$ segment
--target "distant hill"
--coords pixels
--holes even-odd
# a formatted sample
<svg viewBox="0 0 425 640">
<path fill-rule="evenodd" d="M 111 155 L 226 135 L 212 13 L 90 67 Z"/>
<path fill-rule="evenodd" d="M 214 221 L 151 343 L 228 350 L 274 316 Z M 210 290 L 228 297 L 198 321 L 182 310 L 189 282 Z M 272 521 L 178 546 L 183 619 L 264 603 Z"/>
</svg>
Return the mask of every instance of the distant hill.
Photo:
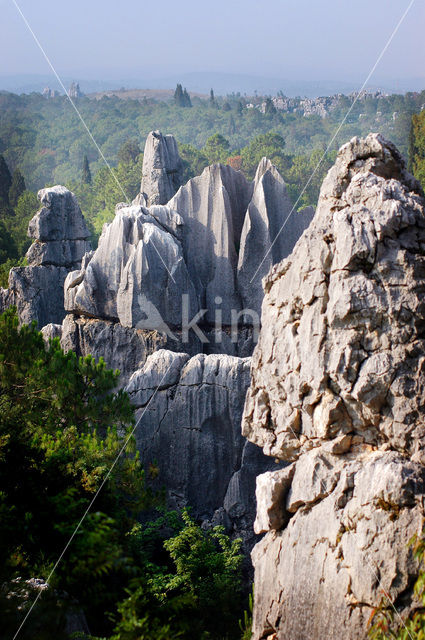
<svg viewBox="0 0 425 640">
<path fill-rule="evenodd" d="M 163 100 L 165 101 L 173 99 L 174 93 L 174 89 L 128 89 L 120 88 L 122 89 L 109 90 L 92 93 L 88 93 L 87 97 L 95 99 L 100 99 L 105 96 L 112 97 L 116 97 L 122 99 L 133 99 L 140 100 L 144 98 L 148 99 Z M 201 98 L 206 98 L 208 97 L 206 93 L 200 93 L 189 91 L 191 98 L 195 96 Z"/>
<path fill-rule="evenodd" d="M 208 71 L 154 76 L 144 71 L 134 75 L 110 74 L 104 71 L 104 79 L 91 79 L 85 78 L 83 73 L 74 76 L 64 75 L 61 80 L 68 89 L 72 81 L 78 81 L 82 92 L 87 94 L 98 93 L 102 94 L 110 92 L 115 95 L 124 87 L 127 93 L 134 90 L 147 91 L 160 91 L 161 95 L 166 96 L 174 89 L 177 83 L 182 83 L 192 95 L 208 94 L 212 87 L 217 96 L 238 93 L 242 95 L 276 95 L 280 90 L 288 97 L 301 96 L 311 98 L 339 93 L 347 94 L 359 90 L 362 80 L 311 80 L 301 77 L 294 79 Z M 38 75 L 31 74 L 0 74 L 0 89 L 17 93 L 42 92 L 46 86 L 63 92 L 53 74 Z M 410 78 L 393 79 L 374 79 L 367 88 L 372 89 L 381 89 L 389 93 L 401 93 L 420 90 L 425 86 L 425 78 Z M 157 99 L 167 99 L 165 96 Z"/>
</svg>

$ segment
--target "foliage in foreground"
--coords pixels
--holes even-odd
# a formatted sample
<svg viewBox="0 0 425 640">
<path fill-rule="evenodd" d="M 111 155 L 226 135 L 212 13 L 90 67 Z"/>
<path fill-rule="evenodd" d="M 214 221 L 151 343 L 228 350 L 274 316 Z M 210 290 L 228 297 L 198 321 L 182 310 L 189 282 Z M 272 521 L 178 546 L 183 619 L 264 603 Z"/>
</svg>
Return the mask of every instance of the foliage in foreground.
<svg viewBox="0 0 425 640">
<path fill-rule="evenodd" d="M 220 526 L 204 532 L 185 510 L 180 516 L 175 512 L 171 512 L 146 525 L 137 525 L 129 535 L 137 565 L 143 568 L 142 575 L 134 580 L 130 586 L 127 597 L 118 606 L 119 617 L 111 640 L 147 640 L 154 637 L 169 640 L 176 638 L 216 639 L 239 638 L 238 621 L 242 604 L 241 595 L 241 567 L 240 540 L 231 541 Z"/>
<path fill-rule="evenodd" d="M 395 606 L 387 597 L 383 598 L 379 606 L 373 611 L 371 619 L 368 637 L 372 640 L 425 640 L 425 527 L 421 536 L 414 535 L 409 543 L 413 548 L 414 557 L 419 562 L 419 572 L 413 590 L 413 602 L 416 606 L 412 613 L 406 619 L 402 619 Z"/>
<path fill-rule="evenodd" d="M 0 316 L 0 613 L 3 637 L 12 638 L 37 592 L 31 585 L 33 577 L 49 583 L 20 634 L 21 639 L 42 640 L 53 637 L 64 638 L 64 624 L 69 610 L 83 611 L 92 632 L 117 640 L 193 638 L 229 639 L 238 637 L 237 621 L 240 614 L 240 542 L 230 541 L 220 528 L 204 532 L 186 513 L 160 516 L 151 508 L 160 506 L 145 488 L 143 472 L 130 431 L 134 425 L 133 411 L 126 393 L 114 391 L 118 375 L 90 357 L 79 358 L 72 352 L 64 353 L 55 339 L 47 347 L 35 326 L 19 327 L 15 312 L 10 310 Z M 54 573 L 50 574 L 62 551 L 106 477 L 105 483 Z M 108 471 L 128 438 L 128 445 L 108 477 Z M 147 507 L 157 517 L 153 523 L 145 516 Z"/>
</svg>

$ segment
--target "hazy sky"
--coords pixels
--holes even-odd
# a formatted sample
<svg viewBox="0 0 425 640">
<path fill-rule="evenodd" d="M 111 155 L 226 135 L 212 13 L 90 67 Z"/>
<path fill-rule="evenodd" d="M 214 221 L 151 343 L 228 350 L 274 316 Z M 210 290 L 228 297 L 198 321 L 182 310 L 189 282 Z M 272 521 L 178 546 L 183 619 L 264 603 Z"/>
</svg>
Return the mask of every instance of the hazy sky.
<svg viewBox="0 0 425 640">
<path fill-rule="evenodd" d="M 212 0 L 148 0 L 71 0 L 16 0 L 59 73 L 81 77 L 145 77 L 197 71 L 216 71 L 293 78 L 302 76 L 306 79 L 364 79 L 409 4 L 409 0 Z M 376 78 L 425 77 L 425 0 L 416 1 L 376 71 Z M 48 73 L 48 67 L 11 0 L 0 0 L 0 73 Z"/>
</svg>

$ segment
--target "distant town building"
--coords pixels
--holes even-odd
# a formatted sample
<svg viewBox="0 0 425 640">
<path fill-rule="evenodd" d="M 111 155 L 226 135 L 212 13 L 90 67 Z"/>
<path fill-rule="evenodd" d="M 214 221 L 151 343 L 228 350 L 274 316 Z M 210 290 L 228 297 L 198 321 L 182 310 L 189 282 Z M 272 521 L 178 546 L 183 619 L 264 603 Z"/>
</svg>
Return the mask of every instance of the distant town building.
<svg viewBox="0 0 425 640">
<path fill-rule="evenodd" d="M 272 99 L 274 106 L 279 111 L 297 113 L 301 113 L 305 116 L 317 115 L 325 119 L 333 110 L 339 106 L 341 101 L 345 96 L 341 93 L 330 96 L 311 98 L 288 98 L 281 93 Z M 347 95 L 351 102 L 355 99 L 360 102 L 364 101 L 367 98 L 381 98 L 387 96 L 382 91 L 378 90 L 374 91 L 364 90 L 360 94 L 352 93 Z M 247 108 L 257 108 L 264 113 L 266 106 L 266 101 L 256 106 L 247 104 Z M 364 117 L 364 114 L 360 114 L 359 118 Z"/>
</svg>

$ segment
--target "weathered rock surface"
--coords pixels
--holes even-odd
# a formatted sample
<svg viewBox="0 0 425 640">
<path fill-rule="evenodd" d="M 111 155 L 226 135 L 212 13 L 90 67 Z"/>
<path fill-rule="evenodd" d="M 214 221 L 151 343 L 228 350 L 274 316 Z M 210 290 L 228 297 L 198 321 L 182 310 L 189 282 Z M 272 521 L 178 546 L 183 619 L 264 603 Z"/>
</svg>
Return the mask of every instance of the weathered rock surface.
<svg viewBox="0 0 425 640">
<path fill-rule="evenodd" d="M 252 557 L 255 568 L 255 594 L 253 639 L 262 639 L 275 633 L 277 640 L 315 638 L 322 640 L 339 640 L 343 638 L 362 640 L 367 637 L 367 624 L 374 606 L 378 605 L 384 592 L 396 600 L 403 614 L 407 613 L 410 603 L 408 592 L 417 567 L 408 544 L 410 538 L 422 529 L 424 489 L 422 465 L 408 461 L 401 453 L 375 451 L 352 460 L 333 461 L 333 469 L 338 479 L 336 487 L 328 495 L 319 488 L 318 495 L 305 493 L 305 506 L 301 506 L 283 529 L 269 532 L 254 548 Z M 302 479 L 304 460 L 304 455 L 296 464 L 299 471 L 293 482 L 293 490 L 300 495 L 304 490 Z M 318 471 L 325 483 L 330 469 L 326 467 Z"/>
<path fill-rule="evenodd" d="M 20 321 L 27 324 L 36 320 L 40 328 L 50 323 L 61 323 L 65 315 L 63 289 L 65 279 L 69 271 L 80 267 L 84 254 L 90 250 L 89 233 L 74 194 L 62 186 L 39 190 L 38 196 L 43 206 L 30 222 L 28 232 L 34 241 L 26 255 L 29 267 L 18 267 L 11 270 L 9 276 L 9 289 L 0 291 L 0 304 L 2 310 L 14 303 L 17 307 Z"/>
<path fill-rule="evenodd" d="M 183 164 L 178 152 L 177 144 L 173 135 L 163 135 L 158 131 L 154 131 L 149 133 L 145 144 L 142 171 L 142 177 L 140 193 L 136 199 L 135 203 L 146 206 L 157 205 L 165 205 L 174 195 L 182 183 L 183 175 Z"/>
<path fill-rule="evenodd" d="M 160 349 L 148 358 L 143 368 L 133 374 L 126 388 L 132 402 L 137 408 L 136 418 L 140 420 L 135 433 L 137 445 L 145 465 L 156 464 L 160 471 L 156 481 L 157 487 L 166 486 L 168 503 L 171 508 L 191 506 L 195 516 L 207 521 L 223 524 L 231 531 L 235 529 L 249 541 L 253 540 L 252 525 L 256 505 L 252 497 L 256 475 L 276 464 L 263 455 L 260 450 L 244 440 L 239 429 L 245 395 L 249 382 L 249 358 L 242 359 L 225 355 L 197 355 L 191 358 L 185 353 L 176 353 Z"/>
<path fill-rule="evenodd" d="M 274 634 L 277 639 L 301 640 L 307 637 L 330 640 L 366 638 L 369 615 L 386 591 L 403 612 L 410 608 L 411 586 L 416 567 L 408 541 L 413 533 L 420 533 L 424 511 L 424 389 L 425 271 L 425 203 L 419 185 L 406 171 L 400 154 L 391 143 L 372 133 L 365 140 L 354 139 L 343 147 L 323 184 L 316 215 L 289 257 L 273 268 L 266 280 L 261 335 L 252 360 L 252 379 L 244 410 L 243 433 L 269 454 L 294 463 L 293 479 L 279 487 L 279 473 L 257 479 L 257 530 L 270 530 L 252 553 L 255 570 L 254 640 Z"/>
<path fill-rule="evenodd" d="M 190 341 L 197 342 L 200 351 L 244 355 L 251 355 L 259 324 L 250 314 L 242 314 L 242 288 L 244 293 L 244 304 L 258 314 L 262 296 L 261 279 L 264 269 L 254 272 L 254 261 L 260 263 L 264 252 L 274 243 L 266 262 L 268 266 L 288 252 L 311 217 L 311 213 L 292 216 L 283 235 L 277 233 L 291 207 L 284 183 L 274 167 L 265 158 L 260 165 L 255 184 L 248 183 L 242 173 L 234 170 L 230 166 L 214 165 L 205 169 L 201 176 L 189 180 L 165 206 L 117 205 L 115 220 L 103 230 L 96 253 L 85 258 L 81 270 L 69 274 L 65 286 L 65 307 L 70 313 L 119 322 L 126 327 L 160 331 L 175 341 L 174 350 L 183 342 L 183 350 L 193 354 L 193 349 L 184 346 L 188 336 L 181 335 L 187 325 Z M 267 229 L 253 228 L 244 236 L 243 257 L 240 270 L 240 288 L 237 273 L 238 252 L 244 221 L 253 218 L 255 209 L 257 218 L 266 220 Z M 164 155 L 158 152 L 156 167 L 166 170 Z M 163 137 L 154 134 L 149 139 L 161 148 Z M 255 281 L 252 285 L 247 281 L 252 275 Z M 196 315 L 196 324 L 189 324 Z"/>
<path fill-rule="evenodd" d="M 50 340 L 57 338 L 61 339 L 62 335 L 62 325 L 58 324 L 50 323 L 41 328 L 41 332 L 46 343 L 48 344 Z"/>
<path fill-rule="evenodd" d="M 139 205 L 119 208 L 112 223 L 105 228 L 96 251 L 83 265 L 81 270 L 70 273 L 65 284 L 65 308 L 69 312 L 97 318 L 119 321 L 123 326 L 149 330 L 158 330 L 171 336 L 171 327 L 182 327 L 182 295 L 186 295 L 188 302 L 187 314 L 191 318 L 198 310 L 197 296 L 184 261 L 180 239 L 183 222 L 178 214 L 167 207 L 153 207 L 151 211 Z"/>
</svg>

